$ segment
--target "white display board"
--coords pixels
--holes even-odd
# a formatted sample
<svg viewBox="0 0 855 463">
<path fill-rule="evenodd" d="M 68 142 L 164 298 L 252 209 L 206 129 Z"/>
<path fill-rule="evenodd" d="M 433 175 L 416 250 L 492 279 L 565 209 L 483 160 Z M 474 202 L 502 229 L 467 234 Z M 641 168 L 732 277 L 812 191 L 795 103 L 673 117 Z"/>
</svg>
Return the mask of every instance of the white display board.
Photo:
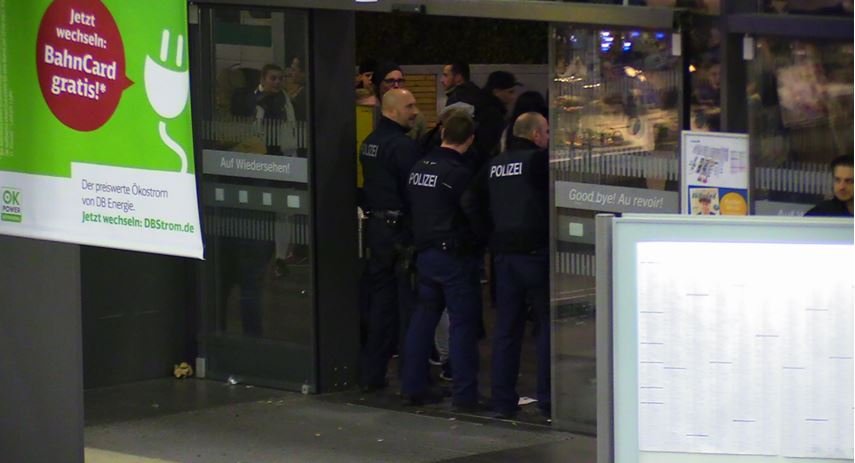
<svg viewBox="0 0 855 463">
<path fill-rule="evenodd" d="M 853 461 L 853 287 L 855 283 L 855 251 L 851 219 L 709 218 L 629 217 L 614 220 L 614 297 L 615 461 L 619 463 L 674 462 L 718 462 Z"/>
</svg>

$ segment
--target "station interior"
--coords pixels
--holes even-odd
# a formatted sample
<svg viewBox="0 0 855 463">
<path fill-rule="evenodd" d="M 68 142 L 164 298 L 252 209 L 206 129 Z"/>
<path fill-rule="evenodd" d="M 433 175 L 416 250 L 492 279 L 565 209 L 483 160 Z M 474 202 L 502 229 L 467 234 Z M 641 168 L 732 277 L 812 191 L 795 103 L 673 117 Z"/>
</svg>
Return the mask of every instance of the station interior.
<svg viewBox="0 0 855 463">
<path fill-rule="evenodd" d="M 0 249 L 22 262 L 53 254 L 60 267 L 78 268 L 79 288 L 68 297 L 60 277 L 52 297 L 76 299 L 82 344 L 79 360 L 57 371 L 82 384 L 83 436 L 86 462 L 441 461 L 465 463 L 515 461 L 598 462 L 598 423 L 596 215 L 639 211 L 632 208 L 567 207 L 551 202 L 552 417 L 546 419 L 532 402 L 536 394 L 535 328 L 527 322 L 517 391 L 528 400 L 514 420 L 493 418 L 489 412 L 455 412 L 447 401 L 415 408 L 401 403 L 397 356 L 390 361 L 389 388 L 364 392 L 356 384 L 360 338 L 360 279 L 365 261 L 362 227 L 357 215 L 357 148 L 372 127 L 374 106 L 357 104 L 365 89 L 354 88 L 359 65 L 369 59 L 399 63 L 429 129 L 445 106 L 442 67 L 451 62 L 469 63 L 472 81 L 480 86 L 494 70 L 510 71 L 520 83 L 516 94 L 533 91 L 545 97 L 550 123 L 550 181 L 647 191 L 670 199 L 681 192 L 680 131 L 747 133 L 751 153 L 750 214 L 798 216 L 832 193 L 826 165 L 836 156 L 853 154 L 853 74 L 852 1 L 827 0 L 556 2 L 547 1 L 391 2 L 364 3 L 324 1 L 190 1 L 188 38 L 197 180 L 205 259 L 197 260 L 90 246 L 57 249 L 0 236 Z M 280 66 L 294 119 L 274 129 L 259 126 L 254 107 L 245 104 L 267 63 Z M 485 333 L 480 343 L 479 389 L 488 402 L 491 363 L 490 338 L 495 322 L 490 255 L 485 256 L 481 279 Z M 223 162 L 255 159 L 255 154 L 294 157 L 286 174 L 237 176 L 220 167 Z M 4 291 L 45 277 L 46 263 L 3 284 Z M 434 384 L 448 387 L 437 364 L 430 368 Z"/>
</svg>

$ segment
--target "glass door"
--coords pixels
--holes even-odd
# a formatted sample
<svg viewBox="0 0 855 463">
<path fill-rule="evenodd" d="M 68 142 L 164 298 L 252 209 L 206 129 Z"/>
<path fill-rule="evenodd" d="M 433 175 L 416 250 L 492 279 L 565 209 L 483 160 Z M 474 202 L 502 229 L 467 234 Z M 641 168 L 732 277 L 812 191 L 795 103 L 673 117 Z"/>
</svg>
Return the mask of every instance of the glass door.
<svg viewBox="0 0 855 463">
<path fill-rule="evenodd" d="M 200 196 L 206 245 L 200 346 L 207 377 L 238 383 L 258 384 L 308 392 L 315 390 L 315 335 L 313 305 L 312 204 L 310 173 L 312 156 L 309 133 L 308 16 L 306 11 L 215 6 L 201 8 L 197 30 L 193 73 L 197 152 L 201 152 Z"/>
<path fill-rule="evenodd" d="M 595 323 L 595 215 L 600 212 L 678 212 L 678 149 L 682 79 L 680 59 L 672 53 L 672 34 L 668 31 L 565 25 L 554 25 L 551 29 L 550 59 L 551 131 L 550 168 L 553 187 L 552 305 L 553 333 L 553 419 L 558 427 L 583 432 L 596 432 L 597 398 Z"/>
</svg>

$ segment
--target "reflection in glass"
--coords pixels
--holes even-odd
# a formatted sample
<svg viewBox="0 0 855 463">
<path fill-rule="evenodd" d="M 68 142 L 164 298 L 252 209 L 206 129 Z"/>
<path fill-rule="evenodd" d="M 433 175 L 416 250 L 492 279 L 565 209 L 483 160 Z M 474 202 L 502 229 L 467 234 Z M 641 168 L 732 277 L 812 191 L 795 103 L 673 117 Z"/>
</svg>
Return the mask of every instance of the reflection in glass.
<svg viewBox="0 0 855 463">
<path fill-rule="evenodd" d="M 754 177 L 753 199 L 794 204 L 814 204 L 832 193 L 831 176 L 828 171 L 828 162 L 839 155 L 853 156 L 853 43 L 813 42 L 766 38 L 756 40 L 755 59 L 748 63 L 749 126 Z"/>
<path fill-rule="evenodd" d="M 215 175 L 206 169 L 204 183 L 216 192 L 205 204 L 205 227 L 215 294 L 212 335 L 273 339 L 311 348 L 312 325 L 310 230 L 308 212 L 309 184 L 305 181 L 295 181 L 290 168 L 306 165 L 304 159 L 310 156 L 309 144 L 307 86 L 307 18 L 305 12 L 216 8 L 212 16 L 212 59 L 208 71 L 212 85 L 208 93 L 209 104 L 203 107 L 201 134 L 205 157 L 221 159 L 231 170 Z M 295 158 L 286 168 L 267 160 Z"/>
<path fill-rule="evenodd" d="M 215 329 L 217 333 L 234 336 L 262 337 L 293 342 L 299 345 L 309 345 L 311 332 L 310 302 L 311 275 L 310 256 L 299 251 L 285 259 L 278 258 L 283 252 L 279 247 L 293 244 L 296 249 L 307 249 L 308 241 L 304 231 L 309 228 L 304 215 L 286 216 L 282 214 L 233 208 L 210 208 L 206 209 L 209 253 L 216 268 L 214 280 L 216 312 Z M 284 241 L 278 236 L 284 230 L 294 238 Z"/>
<path fill-rule="evenodd" d="M 686 8 L 695 12 L 713 14 L 718 14 L 720 10 L 720 0 L 630 0 L 629 5 L 649 6 L 651 7 Z"/>
<path fill-rule="evenodd" d="M 572 182 L 674 191 L 678 188 L 677 144 L 679 135 L 678 105 L 681 75 L 678 68 L 679 60 L 672 55 L 670 33 L 624 29 L 599 29 L 560 25 L 553 28 L 551 66 L 551 173 L 553 182 Z M 594 433 L 596 426 L 595 319 L 595 255 L 593 225 L 596 210 L 556 208 L 554 218 L 556 242 L 552 280 L 553 328 L 553 395 L 555 418 L 560 427 Z"/>
<path fill-rule="evenodd" d="M 626 2 L 623 0 L 553 0 L 576 3 L 605 4 L 619 5 L 642 6 L 661 8 L 684 8 L 694 12 L 708 14 L 719 14 L 720 8 L 721 0 L 629 0 Z M 519 0 L 510 0 L 514 2 Z"/>
<path fill-rule="evenodd" d="M 679 134 L 678 105 L 680 76 L 676 66 L 678 60 L 671 53 L 671 36 L 663 32 L 580 29 L 569 27 L 555 28 L 555 51 L 551 93 L 553 97 L 553 165 L 559 180 L 637 187 L 651 187 L 676 190 L 676 185 L 666 185 L 667 180 L 676 181 L 675 158 Z"/>
<path fill-rule="evenodd" d="M 764 11 L 769 13 L 786 14 L 800 14 L 817 15 L 840 16 L 853 16 L 853 4 L 852 0 L 763 0 Z"/>
<path fill-rule="evenodd" d="M 216 82 L 213 97 L 213 112 L 204 120 L 203 133 L 207 148 L 222 149 L 240 152 L 306 157 L 308 148 L 306 121 L 308 117 L 305 62 L 306 58 L 305 40 L 301 38 L 297 43 L 287 43 L 289 38 L 298 38 L 291 30 L 301 31 L 305 29 L 305 19 L 294 13 L 272 13 L 268 11 L 219 9 L 215 14 L 213 27 L 214 43 L 214 67 L 212 80 Z"/>
<path fill-rule="evenodd" d="M 721 34 L 719 28 L 698 26 L 692 29 L 690 42 L 692 49 L 689 56 L 689 69 L 691 77 L 692 96 L 691 105 L 691 129 L 697 131 L 720 131 L 721 97 L 721 71 L 720 60 Z"/>
</svg>

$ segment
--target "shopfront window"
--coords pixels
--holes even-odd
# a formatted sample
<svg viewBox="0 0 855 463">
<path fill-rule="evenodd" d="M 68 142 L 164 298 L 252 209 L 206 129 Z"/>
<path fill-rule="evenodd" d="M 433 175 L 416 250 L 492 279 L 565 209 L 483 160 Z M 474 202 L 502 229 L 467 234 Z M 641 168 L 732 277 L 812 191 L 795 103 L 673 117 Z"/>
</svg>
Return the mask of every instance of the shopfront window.
<svg viewBox="0 0 855 463">
<path fill-rule="evenodd" d="M 312 287 L 310 150 L 308 118 L 308 14 L 298 11 L 217 7 L 206 11 L 209 35 L 202 40 L 208 58 L 197 72 L 204 74 L 204 101 L 194 107 L 200 120 L 203 171 L 201 195 L 204 206 L 204 229 L 206 233 L 208 298 L 204 338 L 208 347 L 209 369 L 220 374 L 240 374 L 301 383 L 312 375 L 313 319 Z M 289 362 L 289 368 L 280 367 L 289 355 L 300 361 Z M 279 346 L 274 359 L 270 347 Z"/>
<path fill-rule="evenodd" d="M 560 25 L 552 27 L 551 67 L 551 174 L 555 192 L 553 273 L 552 277 L 554 386 L 555 421 L 561 428 L 593 432 L 596 424 L 595 325 L 595 242 L 594 217 L 598 212 L 678 212 L 678 188 L 677 147 L 680 126 L 681 60 L 672 54 L 672 38 L 669 32 L 625 29 L 590 28 Z"/>
<path fill-rule="evenodd" d="M 676 190 L 676 185 L 666 184 L 665 180 L 677 181 L 676 173 L 669 170 L 669 162 L 675 159 L 679 134 L 678 107 L 680 90 L 678 60 L 672 53 L 670 34 L 663 32 L 603 29 L 584 29 L 567 26 L 555 29 L 551 94 L 553 109 L 553 161 L 561 180 L 578 181 L 619 186 Z"/>
<path fill-rule="evenodd" d="M 853 156 L 853 42 L 823 42 L 768 38 L 757 38 L 755 58 L 748 63 L 749 126 L 754 177 L 753 197 L 757 214 L 798 214 L 833 192 L 827 164 L 838 155 Z"/>
<path fill-rule="evenodd" d="M 641 5 L 655 7 L 687 8 L 695 12 L 711 14 L 718 14 L 720 10 L 720 0 L 630 0 L 629 4 L 634 5 Z"/>
<path fill-rule="evenodd" d="M 839 16 L 853 16 L 853 0 L 763 0 L 764 11 L 769 13 L 784 14 L 797 14 L 816 15 Z"/>
<path fill-rule="evenodd" d="M 721 39 L 720 29 L 716 27 L 702 26 L 691 29 L 689 61 L 692 93 L 691 100 L 691 129 L 697 131 L 720 131 L 721 123 L 720 119 L 721 109 L 721 65 L 720 61 Z"/>
<path fill-rule="evenodd" d="M 718 14 L 720 10 L 720 0 L 620 0 L 555 0 L 576 3 L 604 4 L 638 6 L 642 6 L 664 8 L 686 8 L 699 13 Z"/>
<path fill-rule="evenodd" d="M 623 4 L 623 0 L 554 0 L 556 1 L 560 1 L 576 3 L 602 4 L 606 4 L 619 5 Z M 511 0 L 509 1 L 515 1 Z"/>
</svg>

